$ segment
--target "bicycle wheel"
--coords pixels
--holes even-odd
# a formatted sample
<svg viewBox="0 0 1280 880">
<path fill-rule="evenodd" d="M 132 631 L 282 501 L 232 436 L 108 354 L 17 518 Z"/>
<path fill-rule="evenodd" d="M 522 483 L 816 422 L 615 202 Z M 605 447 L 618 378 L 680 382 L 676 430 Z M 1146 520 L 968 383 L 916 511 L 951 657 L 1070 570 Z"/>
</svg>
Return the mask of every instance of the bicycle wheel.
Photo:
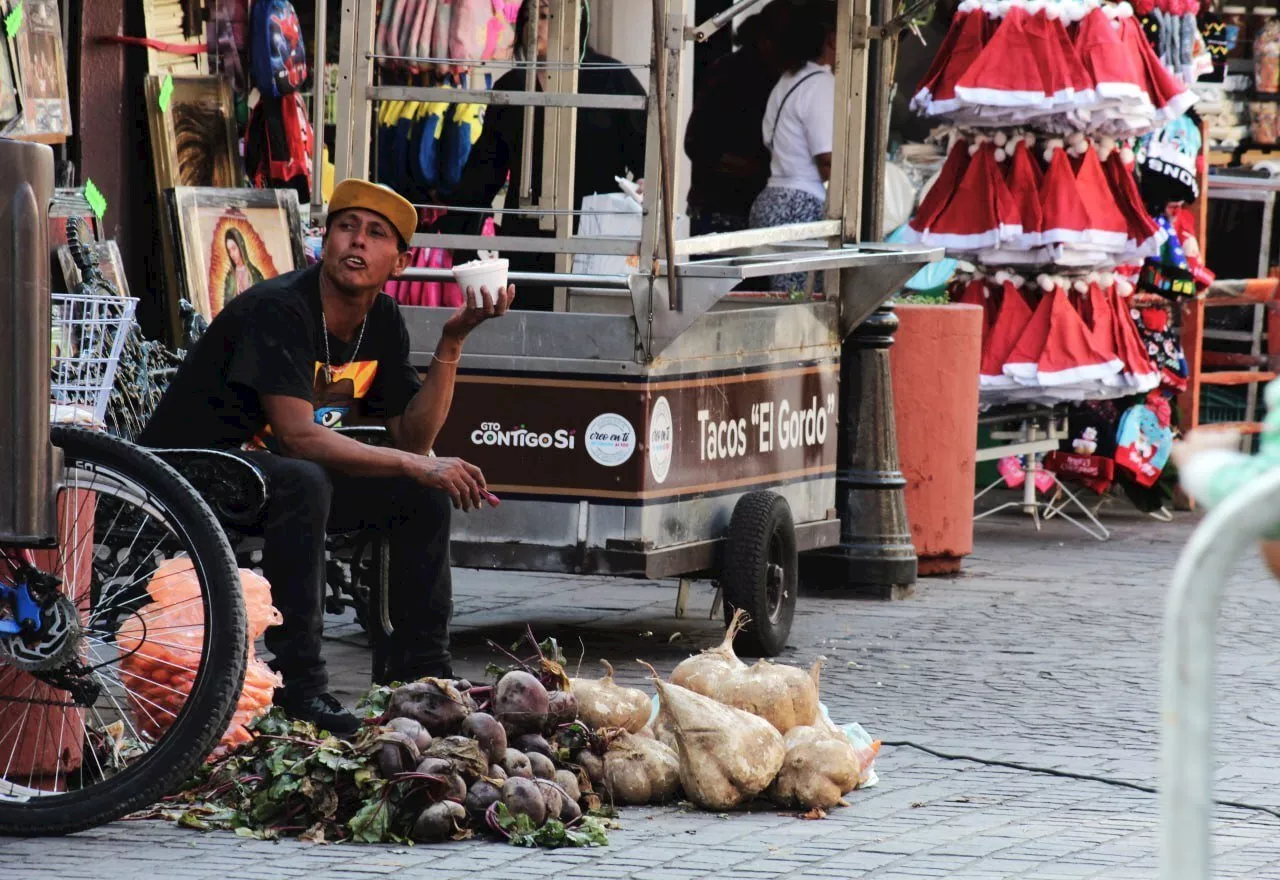
<svg viewBox="0 0 1280 880">
<path fill-rule="evenodd" d="M 54 428 L 53 441 L 64 452 L 65 470 L 58 497 L 59 543 L 57 549 L 22 552 L 0 547 L 0 586 L 27 587 L 42 609 L 40 628 L 0 638 L 0 834 L 66 834 L 108 822 L 167 796 L 191 776 L 226 731 L 243 683 L 247 644 L 245 614 L 237 567 L 225 535 L 207 505 L 173 469 L 145 451 L 107 435 L 70 428 Z M 0 620 L 8 613 L 21 620 L 14 602 L 0 602 Z"/>
</svg>

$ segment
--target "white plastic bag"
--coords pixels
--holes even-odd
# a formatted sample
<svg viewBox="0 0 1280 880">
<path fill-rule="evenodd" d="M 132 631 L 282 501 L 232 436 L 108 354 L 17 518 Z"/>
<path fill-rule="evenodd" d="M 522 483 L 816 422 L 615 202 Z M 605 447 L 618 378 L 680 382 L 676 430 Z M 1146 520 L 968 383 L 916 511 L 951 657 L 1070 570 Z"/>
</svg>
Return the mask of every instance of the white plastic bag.
<svg viewBox="0 0 1280 880">
<path fill-rule="evenodd" d="M 579 220 L 578 236 L 586 238 L 622 238 L 639 240 L 642 230 L 642 196 L 621 192 L 591 195 L 584 198 L 581 208 L 583 212 Z M 638 257 L 619 255 L 576 254 L 572 266 L 574 274 L 610 275 L 629 275 L 638 271 Z M 624 181 L 618 180 L 620 187 Z"/>
</svg>

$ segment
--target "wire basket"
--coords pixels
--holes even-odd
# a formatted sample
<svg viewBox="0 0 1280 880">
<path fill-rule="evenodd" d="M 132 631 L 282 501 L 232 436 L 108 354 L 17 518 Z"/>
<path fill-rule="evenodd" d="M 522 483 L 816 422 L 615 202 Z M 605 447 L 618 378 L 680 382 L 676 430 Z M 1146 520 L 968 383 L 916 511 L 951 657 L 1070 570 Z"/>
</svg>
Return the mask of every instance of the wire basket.
<svg viewBox="0 0 1280 880">
<path fill-rule="evenodd" d="M 94 424 L 103 424 L 122 352 L 133 323 L 138 299 L 111 295 L 52 293 L 52 336 L 51 343 L 52 365 L 51 387 L 54 404 L 76 408 L 86 415 L 92 410 Z"/>
</svg>

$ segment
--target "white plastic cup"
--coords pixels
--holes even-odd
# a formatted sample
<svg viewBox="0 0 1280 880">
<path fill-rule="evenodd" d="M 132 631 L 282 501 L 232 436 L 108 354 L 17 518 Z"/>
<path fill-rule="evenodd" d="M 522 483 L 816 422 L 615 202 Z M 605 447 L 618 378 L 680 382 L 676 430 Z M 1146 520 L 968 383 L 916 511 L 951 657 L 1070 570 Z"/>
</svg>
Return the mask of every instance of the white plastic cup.
<svg viewBox="0 0 1280 880">
<path fill-rule="evenodd" d="M 496 303 L 497 297 L 506 289 L 509 270 L 509 259 L 492 259 L 490 260 L 477 260 L 453 267 L 452 271 L 456 282 L 462 289 L 465 296 L 468 289 L 472 289 L 470 306 L 481 308 L 485 305 L 481 288 L 486 288 Z"/>
</svg>

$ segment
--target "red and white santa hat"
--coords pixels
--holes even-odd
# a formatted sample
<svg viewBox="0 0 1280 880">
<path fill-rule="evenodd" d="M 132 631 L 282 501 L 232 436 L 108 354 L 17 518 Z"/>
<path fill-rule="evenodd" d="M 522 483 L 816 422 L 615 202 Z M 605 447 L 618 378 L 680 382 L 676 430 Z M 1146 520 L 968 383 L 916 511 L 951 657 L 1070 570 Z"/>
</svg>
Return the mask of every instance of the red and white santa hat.
<svg viewBox="0 0 1280 880">
<path fill-rule="evenodd" d="M 960 108 L 960 102 L 955 93 L 955 83 L 979 56 L 990 32 L 995 30 L 979 0 L 964 0 L 959 7 L 946 36 L 940 45 L 929 70 L 921 81 L 918 91 L 911 100 L 910 109 L 926 117 L 953 113 Z"/>
<path fill-rule="evenodd" d="M 1086 144 L 1083 149 L 1078 151 L 1080 162 L 1076 175 L 1076 185 L 1089 216 L 1089 225 L 1085 232 L 1085 240 L 1095 247 L 1118 255 L 1124 253 L 1129 236 L 1129 222 L 1118 205 L 1094 147 Z"/>
<path fill-rule="evenodd" d="M 1122 371 L 1123 363 L 1109 347 L 1101 348 L 1095 343 L 1088 328 L 1078 312 L 1072 305 L 1064 288 L 1059 284 L 1047 298 L 1050 302 L 1049 331 L 1042 347 L 1036 367 L 1036 381 L 1043 387 L 1065 386 L 1104 380 Z"/>
<path fill-rule="evenodd" d="M 911 242 L 919 242 L 924 233 L 928 232 L 934 222 L 954 196 L 969 164 L 970 156 L 968 142 L 963 138 L 958 138 L 953 144 L 942 167 L 927 191 L 923 196 L 915 213 L 909 222 L 905 238 Z"/>
<path fill-rule="evenodd" d="M 1009 191 L 994 157 L 995 147 L 990 141 L 972 145 L 970 160 L 952 198 L 920 237 L 922 242 L 960 252 L 973 252 L 994 247 L 1021 234 L 1017 205 Z"/>
<path fill-rule="evenodd" d="M 1162 377 L 1160 370 L 1151 360 L 1128 308 L 1127 297 L 1134 289 L 1128 282 L 1116 280 L 1109 298 L 1113 311 L 1114 348 L 1124 363 L 1123 376 L 1135 393 L 1144 393 L 1160 386 Z"/>
<path fill-rule="evenodd" d="M 1112 149 L 1109 144 L 1102 146 L 1103 169 L 1113 197 L 1117 206 L 1126 218 L 1127 234 L 1125 251 L 1123 257 L 1125 262 L 1140 262 L 1159 253 L 1167 238 L 1167 234 L 1148 213 L 1132 170 L 1126 164 L 1121 149 Z"/>
<path fill-rule="evenodd" d="M 1005 375 L 1022 386 L 1035 386 L 1039 384 L 1037 376 L 1039 358 L 1051 330 L 1051 302 L 1050 295 L 1057 285 L 1047 276 L 1041 276 L 1036 280 L 1041 292 L 1039 301 L 1029 320 L 1023 329 L 1016 343 L 1005 359 L 1003 370 Z"/>
<path fill-rule="evenodd" d="M 1078 24 L 1074 42 L 1075 51 L 1093 80 L 1095 91 L 1100 101 L 1129 105 L 1146 106 L 1148 114 L 1153 112 L 1137 61 L 1121 41 L 1119 29 L 1115 19 L 1100 7 L 1092 7 Z"/>
<path fill-rule="evenodd" d="M 994 324 L 991 329 L 988 343 L 983 354 L 980 370 L 980 389 L 999 389 L 1015 387 L 1017 383 L 1005 373 L 1004 367 L 1009 355 L 1017 345 L 1020 338 L 1033 313 L 1026 300 L 1012 281 L 1006 278 L 1001 285 L 1001 297 Z"/>
<path fill-rule="evenodd" d="M 1116 19 L 1120 26 L 1120 40 L 1134 59 L 1139 69 L 1143 86 L 1154 109 L 1153 127 L 1157 128 L 1169 121 L 1183 115 L 1196 102 L 1196 96 L 1178 79 L 1165 68 L 1143 33 L 1141 24 L 1134 15 L 1132 8 L 1126 1 L 1106 8 L 1107 14 Z"/>
</svg>

